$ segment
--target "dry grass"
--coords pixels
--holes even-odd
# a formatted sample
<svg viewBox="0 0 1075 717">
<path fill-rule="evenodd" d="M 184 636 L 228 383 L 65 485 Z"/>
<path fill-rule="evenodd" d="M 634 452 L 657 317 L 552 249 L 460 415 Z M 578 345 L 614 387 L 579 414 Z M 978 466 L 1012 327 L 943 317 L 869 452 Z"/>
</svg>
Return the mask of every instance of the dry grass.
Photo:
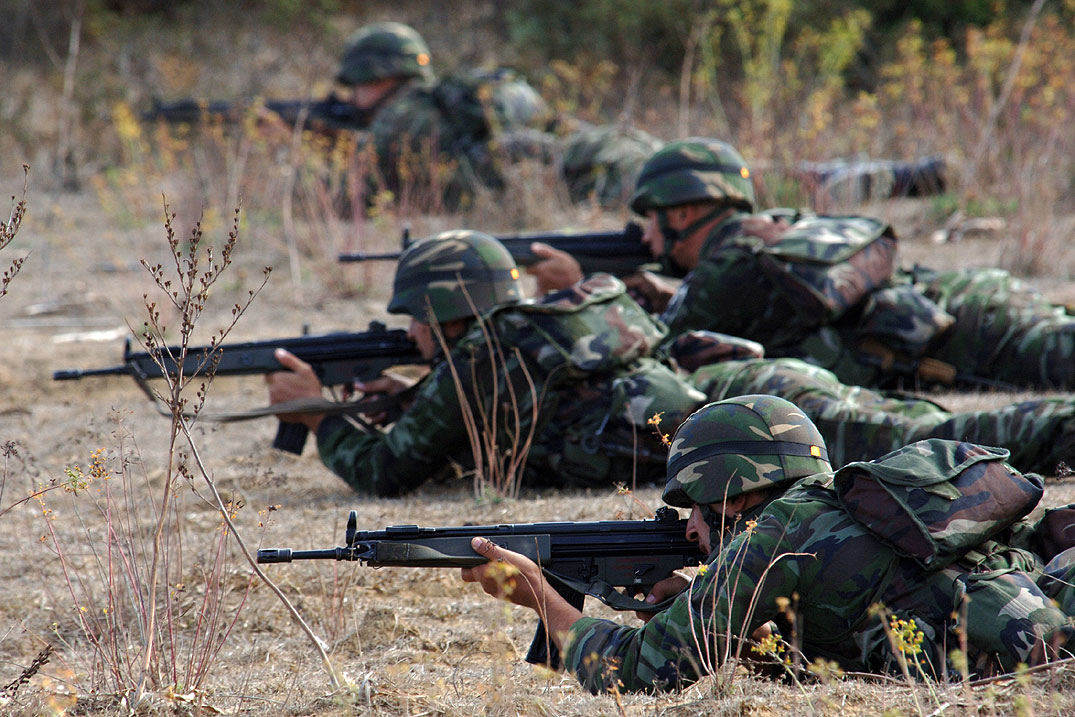
<svg viewBox="0 0 1075 717">
<path fill-rule="evenodd" d="M 348 687 L 335 691 L 315 652 L 265 586 L 255 583 L 201 689 L 156 690 L 143 709 L 180 713 L 219 710 L 258 714 L 619 714 L 616 701 L 582 694 L 570 679 L 541 673 L 520 662 L 536 623 L 528 612 L 499 605 L 460 581 L 454 571 L 425 571 L 308 563 L 266 567 L 328 647 L 332 662 Z M 0 435 L 16 447 L 4 458 L 5 506 L 38 486 L 64 480 L 65 467 L 87 464 L 99 448 L 113 469 L 124 455 L 145 476 L 146 492 L 133 494 L 129 516 L 145 531 L 153 514 L 145 505 L 164 482 L 169 422 L 156 414 L 127 379 L 112 378 L 72 385 L 51 382 L 49 373 L 57 368 L 114 364 L 119 358 L 118 338 L 94 342 L 92 332 L 138 322 L 141 294 L 152 289 L 144 269 L 118 270 L 101 260 L 126 252 L 101 241 L 111 217 L 83 196 L 54 197 L 94 238 L 93 263 L 77 252 L 56 252 L 38 265 L 39 246 L 61 246 L 65 228 L 36 219 L 35 208 L 50 201 L 32 191 L 20 241 L 32 239 L 36 251 L 1 303 L 8 335 L 0 354 Z M 470 485 L 432 485 L 402 500 L 360 500 L 322 466 L 310 448 L 301 458 L 270 451 L 271 420 L 221 427 L 197 424 L 192 434 L 223 497 L 238 507 L 234 525 L 249 542 L 263 546 L 326 547 L 340 543 L 347 509 L 356 508 L 363 528 L 409 523 L 432 525 L 614 518 L 631 508 L 613 489 L 601 494 L 523 492 L 521 499 L 491 504 L 475 504 Z M 56 650 L 5 707 L 18 715 L 49 711 L 49 704 L 78 713 L 122 714 L 119 695 L 107 688 L 94 695 L 90 650 L 78 626 L 76 604 L 65 588 L 59 560 L 37 539 L 47 533 L 38 503 L 28 502 L 3 515 L 4 596 L 0 611 L 0 676 L 5 684 L 19 677 L 48 644 Z M 742 675 L 722 694 L 708 681 L 679 695 L 621 697 L 627 714 L 840 714 L 914 713 L 914 700 L 906 687 L 857 679 L 794 687 Z M 234 339 L 283 335 L 310 321 L 315 331 L 358 326 L 383 315 L 384 286 L 363 301 L 327 297 L 295 303 L 276 273 L 235 329 Z M 941 689 L 940 700 L 951 711 L 1013 712 L 1018 700 L 1029 700 L 1039 713 L 1053 711 L 1053 700 L 1069 701 L 1071 676 L 1062 671 L 964 691 Z M 207 592 L 201 573 L 211 565 L 222 522 L 218 511 L 185 489 L 174 496 L 188 574 L 181 604 L 195 605 Z M 52 527 L 75 549 L 72 561 L 91 557 L 88 543 L 106 524 L 87 507 L 103 486 L 91 484 L 84 493 L 51 492 Z M 240 241 L 235 260 L 248 274 L 233 287 L 222 286 L 201 319 L 207 332 L 230 321 L 230 307 L 254 278 L 251 239 Z M 219 379 L 209 397 L 214 406 L 260 403 L 264 395 L 259 379 Z M 226 586 L 235 596 L 245 590 L 251 570 L 231 546 L 222 569 Z M 967 408 L 1001 404 L 1018 396 L 945 396 Z M 1074 499 L 1071 483 L 1050 484 L 1046 501 L 1056 505 Z M 652 507 L 660 503 L 658 490 L 644 489 L 638 495 Z M 923 690 L 919 696 L 926 712 L 937 709 Z M 608 614 L 606 609 L 590 604 L 589 613 Z M 142 252 L 155 247 L 149 236 Z M 52 313 L 38 312 L 48 302 Z"/>
<path fill-rule="evenodd" d="M 104 479 L 67 493 L 65 468 L 87 464 L 98 450 L 109 471 L 137 470 L 140 482 L 121 506 L 132 535 L 144 535 L 154 525 L 152 502 L 169 476 L 169 422 L 156 414 L 128 380 L 117 378 L 63 385 L 49 379 L 56 368 L 114 365 L 120 359 L 120 339 L 144 320 L 143 295 L 154 288 L 139 259 L 153 264 L 170 258 L 161 227 L 161 193 L 176 207 L 182 237 L 201 211 L 207 236 L 222 236 L 238 197 L 244 199 L 242 238 L 228 274 L 217 286 L 191 340 L 199 345 L 230 324 L 232 304 L 242 302 L 269 264 L 278 269 L 229 337 L 235 341 L 361 327 L 374 317 L 399 325 L 382 311 L 392 272 L 387 265 L 336 266 L 335 251 L 395 248 L 405 225 L 417 236 L 464 225 L 502 232 L 572 225 L 621 227 L 624 215 L 566 206 L 548 168 L 524 164 L 510 169 L 506 195 L 479 194 L 465 214 L 431 215 L 388 208 L 353 222 L 330 212 L 332 151 L 315 153 L 289 132 L 229 134 L 213 127 L 201 138 L 152 133 L 119 109 L 97 114 L 73 129 L 82 188 L 66 193 L 48 172 L 53 148 L 71 140 L 28 129 L 48 126 L 61 96 L 25 68 L 0 68 L 5 89 L 0 108 L 26 105 L 17 128 L 0 134 L 0 153 L 19 162 L 0 169 L 0 196 L 21 192 L 20 161 L 35 163 L 18 239 L 3 251 L 1 265 L 27 258 L 0 305 L 5 337 L 0 349 L 0 476 L 0 547 L 4 555 L 0 620 L 0 711 L 12 714 L 126 714 L 122 691 L 95 677 L 101 669 L 80 625 L 80 608 L 101 609 L 67 590 L 61 562 L 40 538 L 49 532 L 39 502 L 21 500 L 44 486 L 53 529 L 96 596 L 105 588 L 93 567 L 108 519 L 90 507 L 106 497 Z M 451 571 L 423 571 L 309 563 L 270 567 L 268 571 L 326 644 L 344 686 L 336 690 L 312 647 L 265 585 L 255 581 L 244 601 L 225 603 L 234 625 L 198 689 L 182 684 L 153 688 L 139 711 L 184 714 L 555 714 L 915 714 L 916 697 L 903 685 L 857 678 L 795 687 L 741 675 L 722 693 L 709 681 L 674 696 L 589 697 L 571 679 L 535 670 L 520 662 L 535 625 L 532 614 L 491 601 Z M 357 509 L 361 527 L 614 518 L 630 509 L 614 489 L 598 494 L 527 492 L 516 500 L 477 504 L 468 485 L 430 485 L 403 500 L 361 500 L 323 467 L 310 447 L 299 458 L 268 449 L 276 425 L 265 420 L 222 427 L 195 423 L 191 436 L 223 498 L 235 509 L 235 530 L 261 546 L 326 547 L 340 543 L 347 509 Z M 1075 301 L 1068 279 L 1075 258 L 1062 240 L 1069 234 L 1070 150 L 1055 118 L 1072 108 L 1062 73 L 1074 42 L 1065 29 L 1044 22 L 1032 37 L 1023 73 L 1058 68 L 1039 85 L 1015 82 L 1016 102 L 1031 98 L 1028 125 L 1011 113 L 997 117 L 1001 152 L 984 156 L 980 176 L 959 181 L 954 204 L 973 199 L 1006 214 L 1009 231 L 938 246 L 928 240 L 955 205 L 911 199 L 867 208 L 892 220 L 904 238 L 903 258 L 944 268 L 1005 263 L 1039 271 L 1041 286 L 1059 301 Z M 927 151 L 938 148 L 908 135 L 929 108 L 939 108 L 935 141 L 947 150 L 986 118 L 995 81 L 1011 66 L 1013 47 L 994 32 L 978 38 L 976 60 L 961 81 L 976 91 L 943 95 L 945 47 L 909 47 L 889 89 L 910 115 L 890 119 L 868 151 Z M 220 563 L 221 514 L 189 490 L 180 489 L 171 505 L 184 556 L 184 573 L 170 585 L 180 609 L 170 627 L 185 635 L 209 592 L 243 596 L 252 573 L 230 540 Z M 922 712 L 952 714 L 1071 713 L 1074 673 L 1061 669 L 978 687 L 936 687 L 936 698 L 918 688 Z M 828 127 L 810 126 L 810 145 L 840 155 L 881 110 L 865 98 Z M 222 379 L 212 386 L 210 401 L 215 407 L 261 404 L 265 391 L 259 379 Z M 940 401 L 957 410 L 1003 405 L 1026 394 L 945 395 Z M 312 51 L 306 77 L 287 76 L 279 87 L 293 93 L 331 71 L 331 57 Z M 674 97 L 638 112 L 650 129 L 677 126 Z M 1071 479 L 1047 486 L 1046 502 L 1055 505 L 1075 500 Z M 179 66 L 171 48 L 154 59 L 156 81 Z M 985 201 L 996 194 L 1018 200 L 1016 210 Z M 922 95 L 902 96 L 917 76 L 926 83 Z M 696 113 L 690 132 L 717 131 Z M 656 507 L 660 492 L 644 488 L 636 495 Z M 168 308 L 161 321 L 174 326 L 181 315 Z M 105 66 L 108 44 L 88 65 Z M 1020 164 L 1009 176 L 1003 172 L 1005 157 Z M 790 133 L 779 152 L 804 138 Z M 85 136 L 103 137 L 93 154 Z M 760 139 L 748 156 L 763 156 Z"/>
</svg>

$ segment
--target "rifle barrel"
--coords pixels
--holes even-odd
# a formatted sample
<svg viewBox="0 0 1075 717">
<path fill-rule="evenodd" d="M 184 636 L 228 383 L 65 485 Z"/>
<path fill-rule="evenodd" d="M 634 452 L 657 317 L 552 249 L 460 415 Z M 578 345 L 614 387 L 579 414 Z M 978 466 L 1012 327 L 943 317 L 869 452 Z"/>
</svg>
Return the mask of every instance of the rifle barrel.
<svg viewBox="0 0 1075 717">
<path fill-rule="evenodd" d="M 352 551 L 342 547 L 326 549 L 304 550 L 293 550 L 288 548 L 276 549 L 258 549 L 257 554 L 257 562 L 262 564 L 277 563 L 289 563 L 295 560 L 318 559 L 348 560 L 347 554 Z"/>
<path fill-rule="evenodd" d="M 98 369 L 66 369 L 53 372 L 53 380 L 76 380 L 91 376 L 128 374 L 147 378 L 162 377 L 164 372 L 174 375 L 192 376 L 212 372 L 218 376 L 256 375 L 281 370 L 281 366 L 274 356 L 277 347 L 287 350 L 313 366 L 324 384 L 333 385 L 349 382 L 361 374 L 374 375 L 391 365 L 426 363 L 403 329 L 389 329 L 374 321 L 368 331 L 357 333 L 342 332 L 211 346 L 188 346 L 181 366 L 175 358 L 182 354 L 180 346 L 163 347 L 159 352 L 131 352 L 128 346 L 124 353 L 124 365 Z"/>
<path fill-rule="evenodd" d="M 121 365 L 106 368 L 92 369 L 74 369 L 58 370 L 53 372 L 52 380 L 78 380 L 86 377 L 110 375 L 126 375 L 130 373 L 128 365 Z"/>
<path fill-rule="evenodd" d="M 519 266 L 530 266 L 542 260 L 530 250 L 533 243 L 543 243 L 576 257 L 585 273 L 606 272 L 621 275 L 633 273 L 644 265 L 654 261 L 648 246 L 642 242 L 643 228 L 635 222 L 628 222 L 623 230 L 614 230 L 586 232 L 540 232 L 495 236 L 506 248 Z M 368 253 L 364 252 L 340 253 L 337 260 L 342 263 L 387 260 L 392 261 L 400 259 L 401 252 Z M 404 247 L 408 243 L 404 234 Z"/>
</svg>

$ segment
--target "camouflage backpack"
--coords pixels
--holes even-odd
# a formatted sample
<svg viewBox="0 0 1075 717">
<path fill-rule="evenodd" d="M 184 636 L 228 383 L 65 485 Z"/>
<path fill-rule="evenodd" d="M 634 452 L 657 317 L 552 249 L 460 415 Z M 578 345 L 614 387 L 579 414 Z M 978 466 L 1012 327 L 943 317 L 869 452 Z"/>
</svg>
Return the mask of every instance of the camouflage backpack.
<svg viewBox="0 0 1075 717">
<path fill-rule="evenodd" d="M 895 262 L 896 239 L 891 229 L 880 220 L 858 216 L 810 215 L 791 217 L 796 220 L 776 239 L 768 243 L 759 237 L 741 231 L 723 241 L 697 271 L 709 272 L 708 285 L 720 287 L 727 295 L 727 322 L 719 330 L 761 342 L 765 346 L 778 346 L 798 341 L 816 328 L 833 323 L 892 277 Z"/>
<path fill-rule="evenodd" d="M 760 268 L 772 283 L 777 293 L 795 307 L 802 318 L 824 324 L 831 323 L 890 278 L 894 269 L 896 242 L 894 234 L 887 225 L 875 219 L 857 216 L 828 216 L 808 215 L 793 223 L 775 244 L 758 248 L 757 258 Z"/>
<path fill-rule="evenodd" d="M 637 128 L 619 124 L 595 125 L 582 126 L 565 137 L 560 162 L 560 172 L 567 185 L 572 202 L 580 202 L 593 198 L 603 206 L 622 206 L 634 186 L 636 177 L 644 163 L 661 145 L 660 140 Z"/>
<path fill-rule="evenodd" d="M 488 315 L 480 332 L 473 330 L 453 354 L 490 353 L 486 347 L 493 341 L 498 361 L 507 367 L 521 413 L 531 410 L 533 403 L 541 403 L 535 414 L 537 436 L 529 457 L 547 459 L 557 475 L 543 476 L 541 481 L 581 485 L 607 484 L 614 476 L 628 477 L 636 464 L 640 480 L 654 480 L 663 473 L 665 450 L 646 422 L 653 414 L 663 414 L 665 426 L 677 426 L 706 396 L 664 364 L 648 356 L 665 335 L 667 329 L 630 298 L 623 283 L 608 274 L 596 274 L 570 288 L 547 295 L 539 302 L 503 307 Z M 500 410 L 499 415 L 506 419 L 510 411 Z M 511 425 L 501 435 L 510 435 Z"/>
<path fill-rule="evenodd" d="M 608 274 L 596 274 L 584 282 L 548 295 L 540 302 L 521 305 L 499 314 L 497 324 L 502 344 L 521 348 L 534 347 L 533 357 L 545 372 L 561 374 L 566 378 L 578 378 L 597 373 L 608 373 L 649 355 L 665 336 L 666 328 L 646 313 L 627 293 L 623 282 Z"/>
<path fill-rule="evenodd" d="M 1037 474 L 1023 474 L 1006 463 L 1010 451 L 962 442 L 939 439 L 930 439 L 914 443 L 870 462 L 853 462 L 834 473 L 833 487 L 842 507 L 864 528 L 899 554 L 913 559 L 926 570 L 940 570 L 960 559 L 1031 512 L 1043 496 L 1043 481 Z"/>
<path fill-rule="evenodd" d="M 527 128 L 544 128 L 552 115 L 544 99 L 521 76 L 507 68 L 475 69 L 442 78 L 429 88 L 433 101 L 446 122 L 453 136 L 466 141 L 486 141 L 502 131 Z"/>
</svg>

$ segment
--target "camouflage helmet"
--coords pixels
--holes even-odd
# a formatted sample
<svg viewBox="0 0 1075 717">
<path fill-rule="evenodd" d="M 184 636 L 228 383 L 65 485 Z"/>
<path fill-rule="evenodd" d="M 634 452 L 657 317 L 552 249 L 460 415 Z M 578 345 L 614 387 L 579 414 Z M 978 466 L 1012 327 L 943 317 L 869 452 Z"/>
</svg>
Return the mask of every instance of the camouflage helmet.
<svg viewBox="0 0 1075 717">
<path fill-rule="evenodd" d="M 514 303 L 522 299 L 520 275 L 514 260 L 501 243 L 488 234 L 469 230 L 455 230 L 441 233 L 411 246 L 400 256 L 388 309 L 389 313 L 405 313 L 420 321 L 434 320 L 439 323 L 482 314 L 499 305 Z"/>
<path fill-rule="evenodd" d="M 823 437 L 810 419 L 795 405 L 784 399 L 768 395 L 745 395 L 708 404 L 689 416 L 674 435 L 667 462 L 667 482 L 662 499 L 670 505 L 684 507 L 721 503 L 726 499 L 775 486 L 788 484 L 800 478 L 831 470 Z"/>
<path fill-rule="evenodd" d="M 749 169 L 741 155 L 730 144 L 711 138 L 695 137 L 668 143 L 654 153 L 642 167 L 635 184 L 635 193 L 631 201 L 631 209 L 642 216 L 650 210 L 709 200 L 751 211 L 755 204 L 755 195 Z"/>
<path fill-rule="evenodd" d="M 399 22 L 385 22 L 368 25 L 358 30 L 350 39 L 335 79 L 342 84 L 350 86 L 368 83 L 387 78 L 420 78 L 430 82 L 433 78 L 430 62 L 430 52 L 425 40 L 412 28 Z"/>
</svg>

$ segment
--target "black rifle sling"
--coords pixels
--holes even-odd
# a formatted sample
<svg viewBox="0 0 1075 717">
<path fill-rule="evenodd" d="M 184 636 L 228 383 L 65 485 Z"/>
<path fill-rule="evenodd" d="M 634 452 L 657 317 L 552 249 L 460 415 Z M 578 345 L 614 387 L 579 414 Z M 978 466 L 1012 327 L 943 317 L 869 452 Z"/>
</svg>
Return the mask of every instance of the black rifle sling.
<svg viewBox="0 0 1075 717">
<path fill-rule="evenodd" d="M 594 597 L 615 610 L 622 611 L 658 612 L 667 608 L 674 602 L 676 596 L 669 597 L 657 603 L 647 603 L 641 600 L 627 596 L 608 583 L 599 579 L 595 579 L 588 582 L 565 577 L 543 568 L 544 575 L 555 583 L 559 583 L 577 592 Z"/>
<path fill-rule="evenodd" d="M 221 423 L 227 423 L 289 413 L 322 413 L 328 415 L 353 415 L 361 413 L 373 414 L 398 408 L 402 402 L 412 397 L 417 391 L 417 384 L 396 394 L 374 398 L 345 401 L 336 401 L 323 398 L 303 398 L 242 411 L 210 413 L 206 412 L 185 412 L 182 417 Z M 150 393 L 159 413 L 166 416 L 172 415 L 166 404 L 156 396 Z"/>
</svg>

